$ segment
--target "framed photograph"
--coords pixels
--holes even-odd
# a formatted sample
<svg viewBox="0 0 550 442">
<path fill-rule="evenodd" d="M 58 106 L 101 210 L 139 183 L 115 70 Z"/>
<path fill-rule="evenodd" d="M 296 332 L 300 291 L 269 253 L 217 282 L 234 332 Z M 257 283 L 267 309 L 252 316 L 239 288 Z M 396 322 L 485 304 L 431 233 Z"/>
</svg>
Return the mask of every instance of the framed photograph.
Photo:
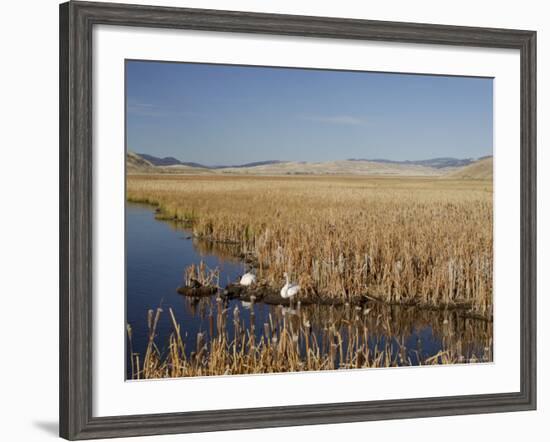
<svg viewBox="0 0 550 442">
<path fill-rule="evenodd" d="M 528 410 L 536 408 L 536 201 L 536 32 L 530 31 L 81 2 L 60 5 L 60 436 L 71 440 Z"/>
</svg>

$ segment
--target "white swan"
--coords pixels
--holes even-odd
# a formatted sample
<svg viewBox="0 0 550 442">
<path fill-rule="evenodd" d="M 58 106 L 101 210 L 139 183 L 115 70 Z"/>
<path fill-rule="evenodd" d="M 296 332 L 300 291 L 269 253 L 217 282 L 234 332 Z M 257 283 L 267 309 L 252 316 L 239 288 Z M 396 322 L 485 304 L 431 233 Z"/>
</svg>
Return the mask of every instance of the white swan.
<svg viewBox="0 0 550 442">
<path fill-rule="evenodd" d="M 249 286 L 255 283 L 256 281 L 256 275 L 250 272 L 246 272 L 241 278 L 239 284 L 243 286 Z"/>
<path fill-rule="evenodd" d="M 280 294 L 282 298 L 291 298 L 295 296 L 299 291 L 300 290 L 300 286 L 299 285 L 290 283 L 288 276 L 288 275 L 285 271 L 284 276 L 286 280 L 286 284 L 281 288 Z"/>
</svg>

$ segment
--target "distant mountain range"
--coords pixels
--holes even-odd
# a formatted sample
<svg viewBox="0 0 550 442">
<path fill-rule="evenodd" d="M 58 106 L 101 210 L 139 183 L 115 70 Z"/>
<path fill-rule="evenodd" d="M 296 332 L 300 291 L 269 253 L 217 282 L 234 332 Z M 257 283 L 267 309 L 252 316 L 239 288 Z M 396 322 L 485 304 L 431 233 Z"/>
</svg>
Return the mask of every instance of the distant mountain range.
<svg viewBox="0 0 550 442">
<path fill-rule="evenodd" d="M 476 159 L 469 158 L 465 159 L 460 159 L 449 157 L 443 157 L 441 158 L 437 158 L 422 160 L 405 160 L 401 161 L 382 159 L 349 159 L 349 161 L 365 161 L 379 163 L 397 164 L 410 165 L 418 165 L 440 169 L 444 168 L 461 167 L 469 165 L 476 161 Z"/>
<path fill-rule="evenodd" d="M 383 159 L 353 159 L 334 161 L 317 162 L 273 160 L 254 162 L 230 166 L 226 165 L 208 166 L 194 162 L 184 162 L 172 157 L 159 158 L 148 154 L 136 154 L 128 151 L 127 158 L 127 169 L 129 173 L 152 173 L 219 174 L 258 175 L 350 175 L 446 177 L 460 179 L 492 179 L 492 156 L 487 156 L 477 159 L 438 158 L 423 160 L 413 160 L 399 161 Z"/>
<path fill-rule="evenodd" d="M 412 165 L 423 166 L 437 169 L 462 167 L 491 156 L 485 156 L 477 159 L 471 158 L 461 159 L 449 157 L 445 157 L 422 160 L 405 160 L 373 159 L 351 158 L 346 161 L 359 162 L 365 162 L 391 164 Z M 265 166 L 277 164 L 288 163 L 287 161 L 275 160 L 270 160 L 246 163 L 235 165 L 221 165 L 209 166 L 194 162 L 184 162 L 172 157 L 166 157 L 162 158 L 153 156 L 148 154 L 140 153 L 139 156 L 156 166 L 173 166 L 180 165 L 208 169 L 246 168 L 261 166 Z M 300 162 L 305 164 L 307 162 Z"/>
<path fill-rule="evenodd" d="M 173 157 L 167 157 L 161 158 L 157 157 L 147 154 L 140 153 L 136 155 L 138 155 L 152 164 L 156 166 L 175 166 L 180 165 L 199 168 L 208 169 L 240 168 L 244 168 L 267 165 L 283 163 L 285 161 L 272 160 L 253 162 L 243 164 L 235 165 L 225 165 L 207 166 L 199 163 L 193 162 L 183 162 Z"/>
</svg>

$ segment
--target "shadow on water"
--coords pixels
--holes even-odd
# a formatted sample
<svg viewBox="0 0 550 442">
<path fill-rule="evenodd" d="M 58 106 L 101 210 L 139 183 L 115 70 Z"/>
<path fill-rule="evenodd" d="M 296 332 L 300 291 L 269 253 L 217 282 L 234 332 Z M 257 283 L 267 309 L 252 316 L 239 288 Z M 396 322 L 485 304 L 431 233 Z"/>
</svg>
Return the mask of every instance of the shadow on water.
<svg viewBox="0 0 550 442">
<path fill-rule="evenodd" d="M 171 307 L 181 327 L 186 353 L 190 354 L 196 350 L 197 335 L 201 333 L 208 340 L 215 335 L 211 319 L 216 316 L 220 307 L 214 297 L 198 299 L 187 298 L 176 293 L 176 288 L 182 284 L 184 269 L 203 260 L 209 268 L 220 270 L 220 286 L 235 281 L 244 271 L 245 265 L 236 257 L 235 245 L 214 243 L 193 238 L 190 231 L 175 223 L 156 220 L 153 209 L 148 205 L 128 204 L 126 219 L 127 251 L 127 321 L 132 327 L 132 344 L 134 353 L 144 354 L 147 346 L 147 313 L 149 309 Z M 222 307 L 231 318 L 236 313 L 246 328 L 261 331 L 268 322 L 278 323 L 284 319 L 297 327 L 306 323 L 324 351 L 328 351 L 328 326 L 334 326 L 346 341 L 351 331 L 351 324 L 361 322 L 368 332 L 368 346 L 373 350 L 389 347 L 393 356 L 408 365 L 416 365 L 443 350 L 450 348 L 462 355 L 461 360 L 467 363 L 473 356 L 477 360 L 492 360 L 492 323 L 468 318 L 460 310 L 448 311 L 421 310 L 417 308 L 374 304 L 367 307 L 312 305 L 289 308 L 258 303 L 252 306 L 237 299 L 223 302 Z M 163 314 L 158 325 L 156 343 L 161 346 L 167 343 L 172 327 L 168 314 Z M 233 334 L 233 321 L 227 321 L 227 333 Z M 132 377 L 128 366 L 127 377 Z M 262 339 L 262 334 L 258 333 L 257 340 Z M 161 352 L 167 349 L 160 347 Z"/>
</svg>

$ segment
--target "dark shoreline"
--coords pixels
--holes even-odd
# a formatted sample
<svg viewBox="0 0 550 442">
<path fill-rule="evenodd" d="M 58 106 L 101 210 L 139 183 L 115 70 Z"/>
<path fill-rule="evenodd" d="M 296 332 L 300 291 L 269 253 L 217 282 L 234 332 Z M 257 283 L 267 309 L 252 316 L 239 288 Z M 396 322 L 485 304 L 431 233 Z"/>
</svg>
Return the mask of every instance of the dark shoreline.
<svg viewBox="0 0 550 442">
<path fill-rule="evenodd" d="M 486 316 L 473 312 L 469 303 L 459 303 L 435 305 L 408 301 L 400 302 L 389 302 L 371 295 L 366 295 L 349 299 L 330 297 L 323 297 L 301 296 L 295 300 L 281 297 L 278 291 L 270 287 L 262 285 L 250 288 L 236 284 L 230 284 L 224 289 L 219 289 L 216 287 L 178 287 L 175 291 L 184 296 L 194 298 L 200 298 L 218 295 L 223 299 L 232 300 L 236 299 L 241 301 L 248 302 L 262 303 L 270 305 L 280 305 L 284 306 L 305 305 L 342 306 L 361 307 L 361 308 L 374 303 L 389 306 L 409 307 L 421 310 L 436 311 L 456 311 L 460 312 L 462 317 L 470 319 L 493 322 L 493 316 Z"/>
</svg>

